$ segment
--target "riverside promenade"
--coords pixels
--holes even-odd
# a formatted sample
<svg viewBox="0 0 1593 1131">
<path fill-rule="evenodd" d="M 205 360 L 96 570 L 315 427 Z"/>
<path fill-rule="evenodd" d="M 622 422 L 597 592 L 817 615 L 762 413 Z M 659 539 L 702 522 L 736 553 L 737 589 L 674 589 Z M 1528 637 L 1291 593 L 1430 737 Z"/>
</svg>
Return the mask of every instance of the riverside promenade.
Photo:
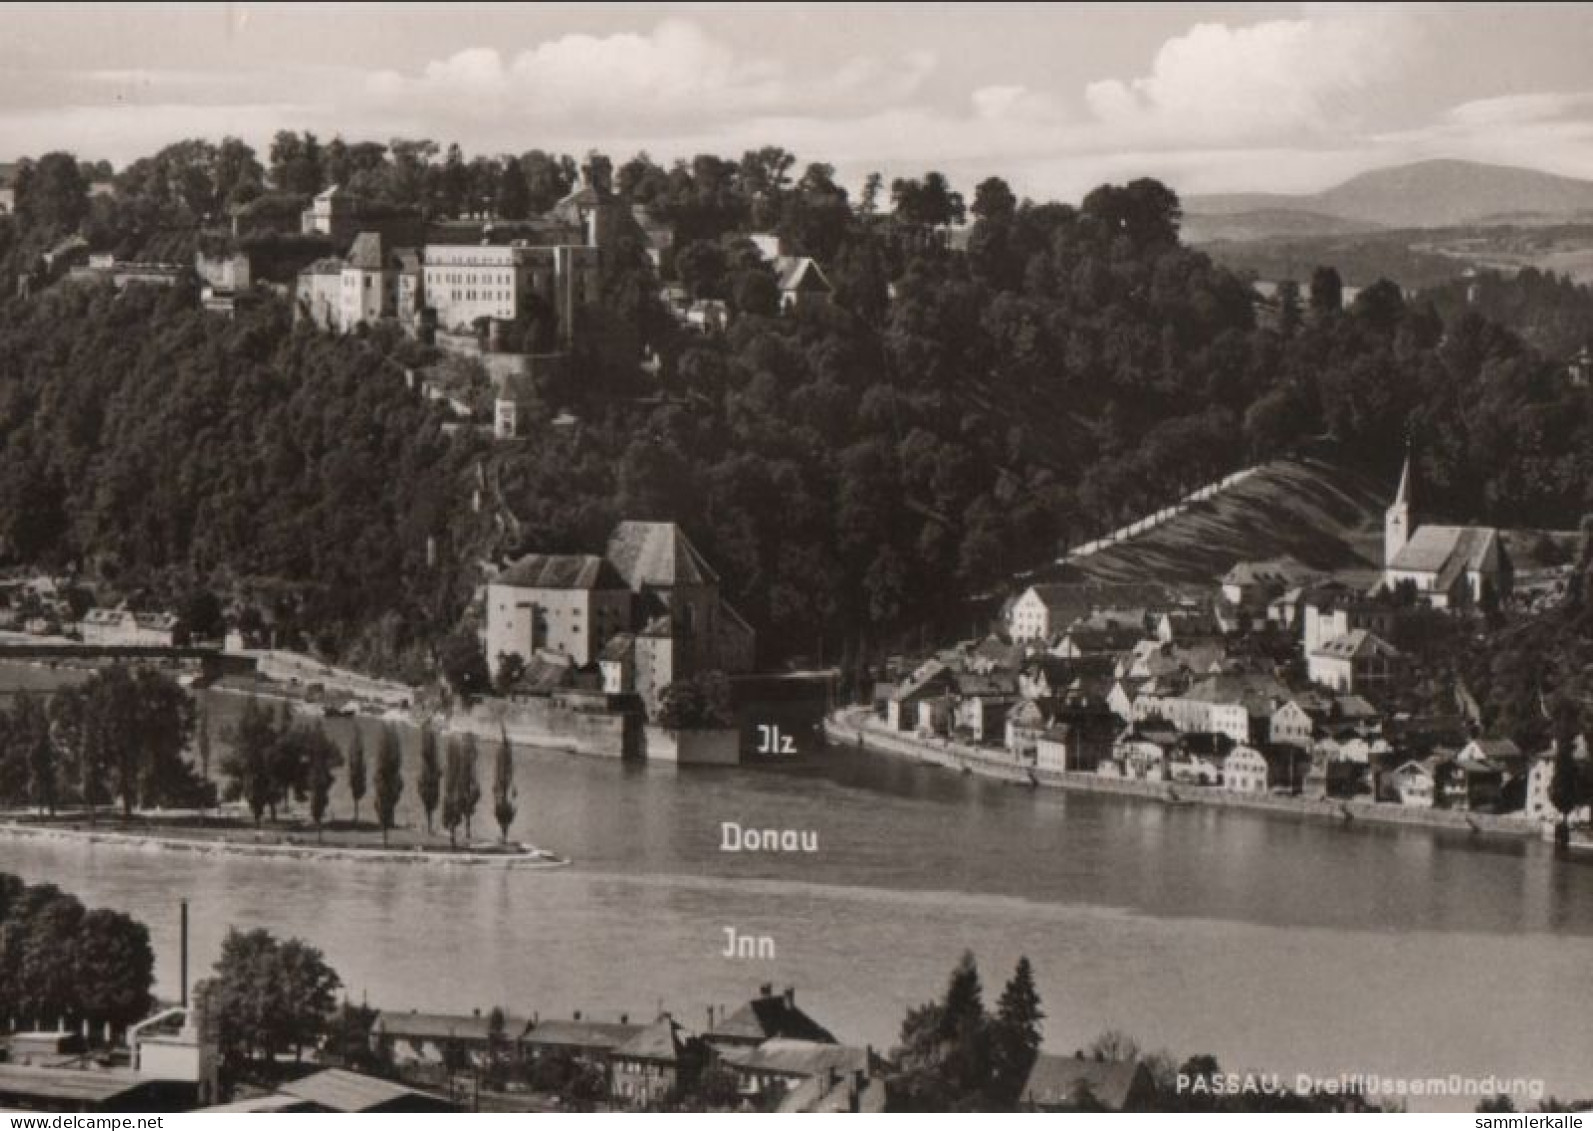
<svg viewBox="0 0 1593 1131">
<path fill-rule="evenodd" d="M 1387 803 L 1271 794 L 1261 795 L 1230 792 L 1218 787 L 1104 777 L 1091 773 L 1042 770 L 1004 750 L 890 730 L 865 707 L 844 708 L 825 718 L 824 731 L 827 741 L 837 747 L 858 747 L 891 756 L 902 757 L 960 772 L 1033 787 L 1132 797 L 1168 805 L 1190 805 L 1258 811 L 1345 824 L 1399 825 L 1521 839 L 1535 839 L 1543 836 L 1541 825 L 1520 815 L 1412 808 Z"/>
</svg>

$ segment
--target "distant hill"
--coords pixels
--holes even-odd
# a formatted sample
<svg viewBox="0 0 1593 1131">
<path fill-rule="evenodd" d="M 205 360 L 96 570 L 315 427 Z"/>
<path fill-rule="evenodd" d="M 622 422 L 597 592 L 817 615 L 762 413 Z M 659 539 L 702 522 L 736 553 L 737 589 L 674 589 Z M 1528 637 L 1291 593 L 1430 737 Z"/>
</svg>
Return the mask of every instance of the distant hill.
<svg viewBox="0 0 1593 1131">
<path fill-rule="evenodd" d="M 1263 207 L 1253 210 L 1207 214 L 1186 214 L 1182 226 L 1183 239 L 1191 244 L 1205 244 L 1220 241 L 1245 241 L 1268 238 L 1283 234 L 1299 237 L 1331 237 L 1363 234 L 1383 231 L 1380 225 L 1307 211 Z"/>
<path fill-rule="evenodd" d="M 1220 216 L 1229 231 L 1248 231 L 1249 235 L 1219 235 L 1205 238 L 1258 238 L 1267 236 L 1337 234 L 1322 230 L 1324 222 L 1332 222 L 1394 228 L 1433 228 L 1475 224 L 1569 219 L 1593 214 L 1593 182 L 1523 168 L 1449 159 L 1436 159 L 1366 172 L 1326 190 L 1311 194 L 1237 193 L 1185 197 L 1186 225 L 1200 226 Z"/>
</svg>

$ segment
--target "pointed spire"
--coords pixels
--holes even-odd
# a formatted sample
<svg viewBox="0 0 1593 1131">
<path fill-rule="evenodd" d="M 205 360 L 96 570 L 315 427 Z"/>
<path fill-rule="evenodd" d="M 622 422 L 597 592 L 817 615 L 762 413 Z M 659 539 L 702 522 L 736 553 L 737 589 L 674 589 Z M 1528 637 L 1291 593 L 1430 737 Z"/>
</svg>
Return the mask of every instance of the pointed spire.
<svg viewBox="0 0 1593 1131">
<path fill-rule="evenodd" d="M 1401 476 L 1394 504 L 1396 506 L 1409 506 L 1411 502 L 1410 494 L 1411 472 L 1411 447 L 1407 438 L 1405 456 Z"/>
</svg>

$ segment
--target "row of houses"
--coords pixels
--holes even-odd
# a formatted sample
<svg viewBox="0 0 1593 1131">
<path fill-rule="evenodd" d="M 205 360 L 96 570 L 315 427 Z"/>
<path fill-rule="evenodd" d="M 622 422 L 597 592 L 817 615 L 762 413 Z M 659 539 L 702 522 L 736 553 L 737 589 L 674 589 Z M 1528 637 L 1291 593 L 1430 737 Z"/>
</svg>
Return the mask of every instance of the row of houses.
<svg viewBox="0 0 1593 1131">
<path fill-rule="evenodd" d="M 1551 751 L 1524 754 L 1507 741 L 1479 736 L 1475 708 L 1436 718 L 1411 718 L 1396 708 L 1412 671 L 1407 657 L 1388 640 L 1423 609 L 1461 613 L 1511 593 L 1510 558 L 1498 531 L 1465 527 L 1411 527 L 1412 472 L 1408 461 L 1386 520 L 1385 570 L 1367 590 L 1287 558 L 1234 564 L 1213 593 L 1178 592 L 1157 584 L 1076 582 L 1028 585 L 1006 608 L 1006 634 L 944 650 L 875 690 L 878 715 L 888 729 L 1001 749 L 1019 766 L 1038 773 L 1078 773 L 1155 782 L 1178 782 L 1239 792 L 1363 798 L 1408 806 L 1518 812 L 1548 820 L 1547 784 L 1552 772 Z"/>
<path fill-rule="evenodd" d="M 577 1014 L 568 1020 L 408 1013 L 380 1013 L 371 1031 L 374 1049 L 403 1076 L 429 1081 L 463 1066 L 481 1067 L 505 1058 L 529 1074 L 544 1060 L 556 1059 L 581 1065 L 600 1074 L 610 1103 L 627 1109 L 657 1106 L 690 1089 L 706 1071 L 718 1070 L 732 1077 L 740 1103 L 750 1107 L 777 1105 L 779 1111 L 848 1112 L 884 1110 L 884 1061 L 867 1048 L 844 1045 L 797 1004 L 792 987 L 779 992 L 766 983 L 756 995 L 733 1012 L 708 1009 L 706 1027 L 696 1032 L 666 1012 L 647 1022 L 633 1022 L 627 1015 L 604 1022 Z"/>
<path fill-rule="evenodd" d="M 602 1076 L 611 1105 L 622 1108 L 656 1107 L 712 1071 L 729 1074 L 742 1109 L 802 1113 L 885 1112 L 890 1062 L 870 1048 L 844 1044 L 797 1005 L 793 988 L 778 992 L 765 983 L 756 995 L 733 1012 L 708 1008 L 704 1029 L 693 1033 L 667 1012 L 648 1023 L 633 1023 L 628 1016 L 601 1022 L 575 1014 L 571 1020 L 403 1013 L 380 1013 L 372 1029 L 373 1048 L 403 1077 L 429 1082 L 461 1066 L 484 1068 L 490 1061 L 506 1057 L 528 1071 L 544 1060 L 558 1058 L 584 1065 Z M 1138 1060 L 1114 1060 L 1038 1053 L 1019 1097 L 1027 1110 L 1148 1110 L 1156 1101 L 1156 1084 L 1147 1067 Z"/>
</svg>

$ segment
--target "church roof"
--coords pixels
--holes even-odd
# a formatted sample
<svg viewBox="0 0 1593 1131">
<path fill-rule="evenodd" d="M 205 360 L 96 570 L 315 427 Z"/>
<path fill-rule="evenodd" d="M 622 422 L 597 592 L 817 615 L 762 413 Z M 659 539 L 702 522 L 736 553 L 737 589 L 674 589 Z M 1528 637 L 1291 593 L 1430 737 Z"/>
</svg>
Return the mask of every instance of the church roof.
<svg viewBox="0 0 1593 1131">
<path fill-rule="evenodd" d="M 1411 468 L 1410 457 L 1408 451 L 1402 466 L 1401 477 L 1393 505 L 1395 507 L 1404 506 L 1409 507 L 1411 503 Z"/>
<path fill-rule="evenodd" d="M 1497 530 L 1493 528 L 1453 526 L 1425 525 L 1418 529 L 1394 557 L 1389 567 L 1396 570 L 1454 576 L 1461 571 L 1494 571 L 1500 568 L 1501 549 Z"/>
<path fill-rule="evenodd" d="M 626 521 L 620 523 L 611 535 L 606 557 L 633 590 L 639 590 L 646 586 L 715 585 L 719 579 L 703 557 L 675 523 Z"/>
</svg>

